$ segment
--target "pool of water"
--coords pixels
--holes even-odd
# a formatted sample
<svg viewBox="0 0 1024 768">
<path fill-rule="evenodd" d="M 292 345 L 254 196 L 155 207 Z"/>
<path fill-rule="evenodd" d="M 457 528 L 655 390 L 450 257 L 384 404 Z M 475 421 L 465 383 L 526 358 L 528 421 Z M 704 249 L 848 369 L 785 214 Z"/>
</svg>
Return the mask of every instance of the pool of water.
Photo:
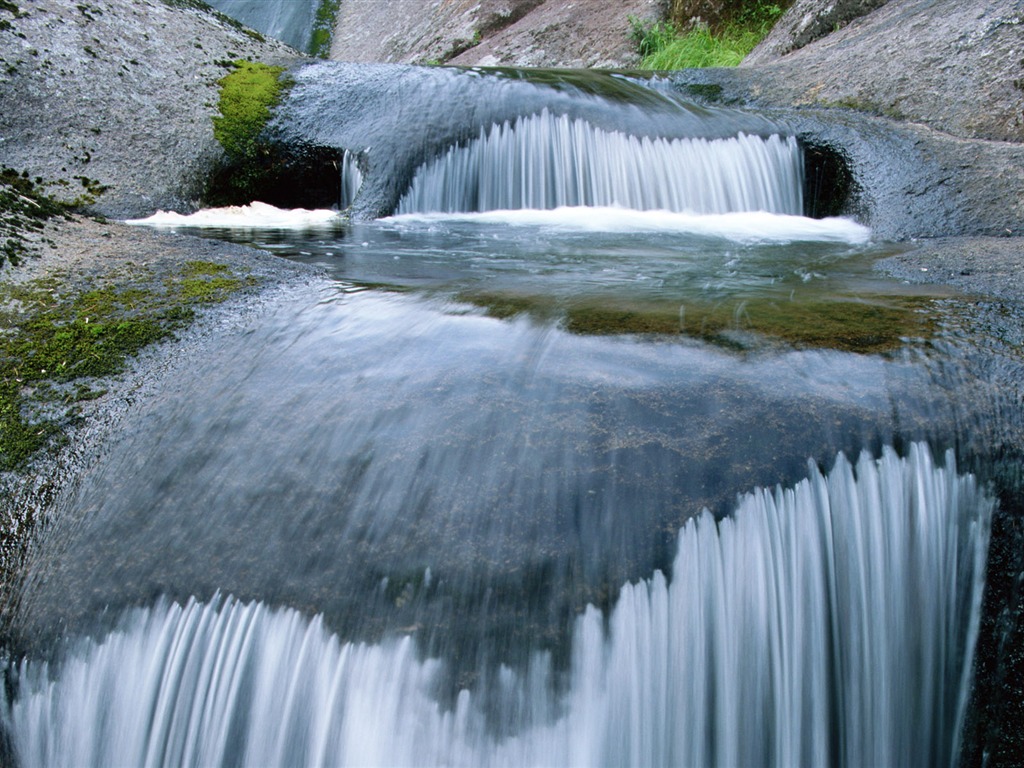
<svg viewBox="0 0 1024 768">
<path fill-rule="evenodd" d="M 729 763 L 770 745 L 774 761 L 950 761 L 967 695 L 998 449 L 1019 433 L 1010 317 L 967 297 L 887 280 L 871 264 L 901 246 L 874 242 L 853 223 L 780 216 L 687 217 L 565 211 L 411 216 L 300 229 L 203 229 L 324 270 L 314 289 L 282 293 L 257 322 L 164 382 L 65 499 L 29 561 L 17 629 L 35 650 L 19 669 L 7 726 L 27 764 L 44 764 L 83 739 L 98 761 L 160 752 L 155 764 L 276 754 L 284 764 L 304 759 L 492 763 L 600 762 L 602 753 L 636 764 Z M 680 699 L 656 682 L 663 674 L 693 694 Z M 385 732 L 411 720 L 421 725 L 393 742 Z M 104 707 L 130 725 L 107 728 Z M 274 705 L 283 690 L 293 696 L 284 715 Z M 764 704 L 742 701 L 752 685 Z M 136 723 L 137 708 L 160 714 Z M 367 707 L 380 718 L 345 715 Z"/>
</svg>

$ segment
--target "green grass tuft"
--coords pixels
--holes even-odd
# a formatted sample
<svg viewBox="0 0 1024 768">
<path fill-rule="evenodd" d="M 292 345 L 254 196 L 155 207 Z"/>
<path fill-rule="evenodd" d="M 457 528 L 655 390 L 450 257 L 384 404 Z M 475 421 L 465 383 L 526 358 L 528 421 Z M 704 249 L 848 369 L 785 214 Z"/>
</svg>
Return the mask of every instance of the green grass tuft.
<svg viewBox="0 0 1024 768">
<path fill-rule="evenodd" d="M 631 34 L 641 56 L 641 68 L 659 70 L 737 66 L 768 33 L 784 11 L 784 7 L 773 3 L 759 2 L 748 8 L 717 30 L 698 24 L 686 30 L 679 30 L 669 23 L 662 22 L 647 26 L 634 17 L 630 17 Z"/>
</svg>

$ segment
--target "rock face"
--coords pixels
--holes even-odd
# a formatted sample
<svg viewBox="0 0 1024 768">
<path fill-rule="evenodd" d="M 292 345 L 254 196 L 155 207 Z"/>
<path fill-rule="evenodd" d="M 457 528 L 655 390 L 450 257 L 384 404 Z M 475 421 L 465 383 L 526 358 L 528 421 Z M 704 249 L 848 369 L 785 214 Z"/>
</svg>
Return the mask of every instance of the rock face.
<svg viewBox="0 0 1024 768">
<path fill-rule="evenodd" d="M 577 0 L 568 3 L 551 0 L 394 0 L 385 4 L 375 0 L 347 0 L 340 6 L 330 58 L 348 62 L 447 63 L 463 65 L 494 65 L 562 67 L 634 67 L 638 61 L 635 44 L 629 39 L 630 15 L 644 21 L 655 21 L 663 12 L 661 0 Z"/>
<path fill-rule="evenodd" d="M 770 60 L 803 47 L 844 27 L 854 20 L 886 4 L 890 0 L 797 0 L 775 25 L 769 34 L 747 58 L 747 63 L 756 63 Z"/>
<path fill-rule="evenodd" d="M 161 0 L 88 0 L 72 8 L 65 0 L 34 0 L 16 13 L 0 10 L 0 66 L 0 166 L 10 166 L 51 182 L 62 180 L 69 185 L 52 187 L 49 192 L 68 201 L 104 185 L 110 188 L 98 197 L 92 209 L 113 216 L 147 215 L 157 208 L 194 209 L 211 168 L 223 154 L 213 135 L 211 117 L 217 113 L 218 82 L 232 59 L 248 58 L 289 64 L 298 55 L 283 44 L 268 40 L 201 9 L 175 6 Z"/>
<path fill-rule="evenodd" d="M 960 137 L 1019 142 L 1024 141 L 1024 0 L 893 0 L 817 41 L 786 54 L 788 49 L 799 46 L 800 36 L 830 16 L 821 12 L 800 31 L 804 18 L 802 11 L 813 5 L 822 11 L 841 4 L 811 0 L 796 4 L 777 26 L 778 34 L 773 33 L 740 66 L 750 75 L 749 97 L 776 104 L 845 106 L 906 121 L 919 122 Z"/>
</svg>

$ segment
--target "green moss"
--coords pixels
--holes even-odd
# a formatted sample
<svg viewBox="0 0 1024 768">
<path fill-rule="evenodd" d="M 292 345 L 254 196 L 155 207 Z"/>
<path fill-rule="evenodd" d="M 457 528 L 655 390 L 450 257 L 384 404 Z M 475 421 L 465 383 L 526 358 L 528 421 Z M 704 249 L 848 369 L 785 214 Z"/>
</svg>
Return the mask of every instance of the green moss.
<svg viewBox="0 0 1024 768">
<path fill-rule="evenodd" d="M 456 297 L 461 301 L 475 305 L 485 310 L 488 316 L 500 319 L 508 319 L 522 315 L 547 318 L 556 315 L 557 307 L 554 299 L 547 297 L 541 297 L 493 293 L 477 293 L 475 294 L 464 294 Z"/>
<path fill-rule="evenodd" d="M 54 420 L 37 418 L 33 419 L 27 417 L 22 411 L 21 387 L 16 382 L 0 380 L 0 471 L 10 471 L 23 465 L 28 459 L 45 445 L 51 442 L 60 431 L 60 425 Z"/>
<path fill-rule="evenodd" d="M 220 115 L 213 118 L 215 137 L 229 155 L 237 159 L 243 159 L 257 153 L 259 148 L 259 138 L 269 120 L 272 108 L 280 101 L 284 87 L 281 76 L 285 70 L 281 67 L 243 60 L 235 60 L 233 71 L 224 76 L 219 82 L 221 88 L 219 105 Z"/>
<path fill-rule="evenodd" d="M 218 277 L 207 279 L 190 279 L 181 281 L 181 289 L 183 298 L 189 301 L 197 303 L 216 303 L 222 301 L 243 286 L 243 281 L 236 278 Z"/>
<path fill-rule="evenodd" d="M 229 265 L 214 262 L 204 261 L 190 261 L 185 263 L 182 273 L 184 277 L 189 279 L 204 276 L 220 276 L 231 273 Z"/>
<path fill-rule="evenodd" d="M 869 99 L 863 99 L 852 97 L 848 97 L 835 101 L 825 101 L 821 102 L 823 106 L 850 109 L 896 120 L 903 120 L 907 117 L 897 108 L 895 102 L 889 105 L 884 105 Z"/>
<path fill-rule="evenodd" d="M 219 103 L 220 114 L 213 118 L 214 135 L 226 152 L 227 164 L 214 175 L 209 195 L 211 203 L 220 205 L 251 201 L 255 196 L 255 192 L 281 162 L 275 149 L 264 135 L 273 108 L 278 104 L 290 82 L 283 77 L 284 68 L 241 60 L 232 63 L 233 69 L 219 81 L 221 88 Z"/>
<path fill-rule="evenodd" d="M 64 289 L 65 280 L 53 276 L 23 285 L 0 285 L 0 471 L 18 470 L 39 450 L 58 441 L 66 428 L 77 420 L 79 403 L 101 396 L 103 391 L 92 386 L 97 379 L 119 373 L 142 348 L 171 336 L 194 319 L 194 306 L 225 300 L 235 291 L 254 282 L 250 277 L 235 275 L 227 265 L 199 261 L 186 263 L 181 269 L 159 280 L 149 270 L 137 270 L 101 283 L 87 284 L 76 290 Z"/>
<path fill-rule="evenodd" d="M 198 261 L 190 261 L 185 264 L 180 277 L 177 289 L 182 299 L 191 303 L 207 304 L 221 302 L 243 287 L 252 284 L 252 279 L 235 277 L 227 265 L 212 262 Z"/>
<path fill-rule="evenodd" d="M 930 300 L 914 297 L 875 297 L 870 299 L 781 301 L 764 298 L 711 304 L 692 303 L 684 306 L 620 307 L 607 303 L 575 306 L 567 311 L 566 326 L 571 332 L 587 334 L 680 334 L 728 348 L 746 347 L 743 337 L 779 341 L 798 348 L 824 348 L 857 353 L 877 354 L 893 351 L 901 346 L 905 338 L 931 335 L 931 318 L 925 310 Z"/>
<path fill-rule="evenodd" d="M 715 84 L 688 84 L 684 86 L 685 91 L 696 98 L 710 102 L 719 102 L 723 100 L 723 89 L 721 85 Z"/>
<path fill-rule="evenodd" d="M 337 14 L 340 4 L 340 0 L 321 0 L 315 16 L 309 51 L 311 55 L 321 58 L 328 58 L 330 50 Z"/>
<path fill-rule="evenodd" d="M 525 315 L 546 321 L 559 318 L 568 332 L 584 335 L 648 334 L 691 337 L 728 349 L 740 349 L 772 341 L 799 348 L 823 348 L 858 353 L 886 353 L 898 349 L 908 337 L 929 337 L 933 331 L 933 317 L 928 311 L 931 299 L 923 297 L 886 296 L 785 301 L 765 298 L 723 302 L 690 302 L 683 306 L 675 302 L 631 302 L 605 298 L 572 300 L 561 304 L 552 297 L 480 293 L 460 295 L 459 299 L 484 308 L 488 315 L 503 319 Z"/>
</svg>

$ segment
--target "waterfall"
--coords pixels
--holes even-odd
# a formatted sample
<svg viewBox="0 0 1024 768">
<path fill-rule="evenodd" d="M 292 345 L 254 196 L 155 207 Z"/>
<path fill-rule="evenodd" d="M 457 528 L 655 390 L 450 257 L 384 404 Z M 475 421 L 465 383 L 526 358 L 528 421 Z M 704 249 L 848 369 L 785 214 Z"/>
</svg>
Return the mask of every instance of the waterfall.
<svg viewBox="0 0 1024 768">
<path fill-rule="evenodd" d="M 318 618 L 227 598 L 135 609 L 105 638 L 77 641 L 59 668 L 28 660 L 13 670 L 17 693 L 3 715 L 22 768 L 65 763 L 71 754 L 80 765 L 612 765 L 660 766 L 681 765 L 951 765 L 956 757 L 979 612 L 991 506 L 970 475 L 957 475 L 951 451 L 938 468 L 926 447 L 915 444 L 904 459 L 888 448 L 879 460 L 863 455 L 854 467 L 841 456 L 827 476 L 809 464 L 809 477 L 790 489 L 758 490 L 740 499 L 733 516 L 716 522 L 707 512 L 682 527 L 670 582 L 663 574 L 624 587 L 608 619 L 592 606 L 575 622 L 569 690 L 555 695 L 551 658 L 538 652 L 527 669 L 491 671 L 488 708 L 479 691 L 463 690 L 449 707 L 434 698 L 444 661 L 418 658 L 411 636 L 373 644 L 342 642 Z"/>
<path fill-rule="evenodd" d="M 733 138 L 708 140 L 699 138 L 673 139 L 638 137 L 598 128 L 585 121 L 543 112 L 494 126 L 463 146 L 452 146 L 444 154 L 420 167 L 399 203 L 396 213 L 465 212 L 511 209 L 551 209 L 564 206 L 613 206 L 641 210 L 663 210 L 704 214 L 756 211 L 798 215 L 803 213 L 802 189 L 803 163 L 800 149 L 794 137 L 739 135 Z"/>
<path fill-rule="evenodd" d="M 342 159 L 340 171 L 340 193 L 339 208 L 343 210 L 351 206 L 363 182 L 363 175 L 359 167 L 357 154 L 345 149 L 342 153 Z"/>
</svg>

